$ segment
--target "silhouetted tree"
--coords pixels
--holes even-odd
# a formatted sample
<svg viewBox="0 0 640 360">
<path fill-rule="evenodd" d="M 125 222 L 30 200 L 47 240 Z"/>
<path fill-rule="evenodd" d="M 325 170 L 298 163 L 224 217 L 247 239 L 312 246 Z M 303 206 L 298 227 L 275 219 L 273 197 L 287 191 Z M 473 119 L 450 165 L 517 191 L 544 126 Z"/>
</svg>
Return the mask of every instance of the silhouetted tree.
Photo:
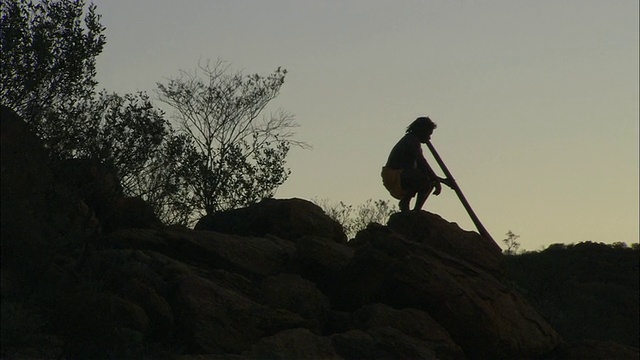
<svg viewBox="0 0 640 360">
<path fill-rule="evenodd" d="M 506 233 L 507 237 L 501 241 L 505 244 L 507 248 L 504 252 L 507 255 L 515 255 L 520 247 L 520 243 L 516 241 L 520 236 L 515 234 L 510 230 Z"/>
<path fill-rule="evenodd" d="M 79 123 L 77 114 L 83 110 L 79 105 L 92 97 L 97 83 L 95 79 L 95 59 L 101 52 L 105 43 L 104 28 L 100 23 L 100 17 L 95 11 L 95 5 L 89 6 L 83 18 L 84 0 L 68 1 L 41 0 L 36 2 L 28 0 L 2 0 L 0 30 L 0 102 L 14 110 L 32 125 L 45 144 L 57 153 L 68 155 L 75 148 L 82 137 L 80 133 L 88 124 Z"/>
<path fill-rule="evenodd" d="M 286 71 L 279 68 L 269 76 L 230 74 L 220 61 L 212 67 L 199 67 L 204 73 L 204 81 L 195 73 L 182 72 L 180 77 L 159 86 L 160 98 L 177 109 L 178 132 L 165 120 L 163 112 L 155 108 L 144 92 L 122 95 L 95 92 L 95 62 L 105 43 L 104 30 L 94 5 L 89 5 L 86 11 L 82 0 L 58 1 L 3 0 L 1 25 L 0 102 L 12 108 L 27 121 L 57 159 L 88 157 L 113 165 L 127 195 L 141 197 L 151 203 L 164 222 L 185 224 L 203 210 L 210 212 L 243 205 L 272 195 L 276 188 L 285 181 L 290 171 L 283 166 L 290 146 L 304 144 L 292 140 L 293 116 L 283 111 L 258 119 L 267 104 L 276 97 L 284 81 Z"/>
<path fill-rule="evenodd" d="M 185 169 L 195 166 L 194 148 L 190 138 L 173 130 L 161 110 L 154 107 L 147 94 L 143 92 L 121 95 L 104 92 L 96 94 L 95 63 L 105 44 L 104 31 L 94 5 L 89 6 L 84 16 L 84 1 L 54 1 L 2 0 L 1 12 L 0 102 L 12 108 L 25 119 L 58 159 L 75 158 L 91 158 L 112 165 L 127 195 L 141 197 L 152 205 L 161 219 L 167 223 L 186 223 L 192 216 L 192 206 L 185 181 Z"/>
<path fill-rule="evenodd" d="M 304 143 L 292 140 L 293 130 L 297 125 L 292 115 L 281 110 L 268 115 L 262 114 L 266 106 L 278 95 L 287 71 L 280 68 L 268 76 L 255 75 L 244 75 L 240 72 L 232 73 L 223 61 L 218 61 L 213 64 L 199 65 L 193 72 L 181 71 L 179 77 L 168 80 L 166 84 L 158 83 L 159 98 L 175 110 L 173 117 L 182 132 L 192 140 L 196 150 L 193 159 L 196 165 L 182 173 L 195 203 L 207 213 L 243 206 L 273 195 L 278 186 L 286 180 L 290 172 L 285 166 L 285 159 L 292 144 L 304 147 Z"/>
<path fill-rule="evenodd" d="M 118 171 L 117 175 L 126 195 L 140 197 L 152 205 L 157 215 L 167 224 L 187 224 L 192 215 L 193 205 L 190 200 L 183 174 L 185 169 L 195 166 L 195 150 L 189 138 L 183 134 L 178 134 L 164 117 L 164 113 L 153 105 L 148 95 L 143 92 L 121 95 L 102 92 L 90 101 L 85 112 L 81 115 L 90 118 L 85 121 L 93 125 L 83 132 L 83 140 L 75 150 L 77 156 L 94 158 L 111 165 Z"/>
</svg>

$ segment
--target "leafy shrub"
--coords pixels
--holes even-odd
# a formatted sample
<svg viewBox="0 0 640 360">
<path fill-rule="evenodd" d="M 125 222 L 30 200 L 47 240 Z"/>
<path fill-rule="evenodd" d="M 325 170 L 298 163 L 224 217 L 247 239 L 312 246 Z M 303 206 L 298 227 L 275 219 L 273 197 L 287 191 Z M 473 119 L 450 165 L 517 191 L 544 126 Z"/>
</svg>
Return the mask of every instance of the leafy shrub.
<svg viewBox="0 0 640 360">
<path fill-rule="evenodd" d="M 386 200 L 377 200 L 369 199 L 356 207 L 346 204 L 341 201 L 332 204 L 328 199 L 314 199 L 313 201 L 316 205 L 320 206 L 327 215 L 341 224 L 345 233 L 349 239 L 353 239 L 359 231 L 364 229 L 371 223 L 376 223 L 385 225 L 392 214 L 398 211 L 397 206 L 391 204 L 391 202 Z"/>
</svg>

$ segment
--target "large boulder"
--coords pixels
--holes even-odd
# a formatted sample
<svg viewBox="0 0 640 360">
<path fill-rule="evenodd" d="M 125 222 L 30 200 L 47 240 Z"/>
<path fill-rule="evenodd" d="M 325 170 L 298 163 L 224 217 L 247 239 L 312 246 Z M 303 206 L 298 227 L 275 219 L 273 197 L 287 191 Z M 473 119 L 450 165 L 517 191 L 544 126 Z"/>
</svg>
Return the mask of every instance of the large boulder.
<svg viewBox="0 0 640 360">
<path fill-rule="evenodd" d="M 262 339 L 251 347 L 249 351 L 242 352 L 243 357 L 250 359 L 343 359 L 335 351 L 330 338 L 317 335 L 304 328 L 298 328 L 285 330 L 271 336 Z"/>
<path fill-rule="evenodd" d="M 180 341 L 189 353 L 228 353 L 237 354 L 248 349 L 261 338 L 275 334 L 280 331 L 304 326 L 305 321 L 302 317 L 282 309 L 273 309 L 262 305 L 238 293 L 219 286 L 208 280 L 196 276 L 184 277 L 177 285 L 175 296 L 176 328 Z"/>
<path fill-rule="evenodd" d="M 357 248 L 352 262 L 345 271 L 345 283 L 341 285 L 343 289 L 351 289 L 344 296 L 344 301 L 353 307 L 373 302 L 380 302 L 400 308 L 411 307 L 425 311 L 445 329 L 470 358 L 510 358 L 519 356 L 538 357 L 552 352 L 562 344 L 561 338 L 540 314 L 521 296 L 509 289 L 493 276 L 472 264 L 424 244 L 406 238 L 382 226 L 370 226 L 367 230 L 360 232 L 356 240 Z"/>
<path fill-rule="evenodd" d="M 369 334 L 371 334 L 375 341 L 374 352 L 374 358 L 387 359 L 387 358 L 410 359 L 441 360 L 442 358 L 437 357 L 433 349 L 424 342 L 397 329 L 390 327 L 380 327 L 369 330 Z"/>
<path fill-rule="evenodd" d="M 301 276 L 314 282 L 318 287 L 321 290 L 331 297 L 335 289 L 336 279 L 340 278 L 343 270 L 350 262 L 353 257 L 354 250 L 347 245 L 339 243 L 327 238 L 316 236 L 308 236 L 297 239 L 294 243 L 296 251 L 295 269 Z"/>
<path fill-rule="evenodd" d="M 105 227 L 109 230 L 132 228 L 158 228 L 163 226 L 162 221 L 159 219 L 151 205 L 140 197 L 130 197 L 127 196 L 117 199 L 114 205 L 112 215 L 106 220 Z"/>
<path fill-rule="evenodd" d="M 55 164 L 54 170 L 54 174 L 58 183 L 64 184 L 64 186 L 82 198 L 85 203 L 93 210 L 99 220 L 104 223 L 113 213 L 117 201 L 124 196 L 123 189 L 116 175 L 116 171 L 113 167 L 106 165 L 95 159 L 67 159 Z"/>
<path fill-rule="evenodd" d="M 500 275 L 503 271 L 503 257 L 501 248 L 492 240 L 484 237 L 475 232 L 462 230 L 457 224 L 446 221 L 439 216 L 425 211 L 405 212 L 393 214 L 389 219 L 387 226 L 392 230 L 410 239 L 423 243 L 476 266 L 495 275 Z"/>
<path fill-rule="evenodd" d="M 56 182 L 61 184 L 82 199 L 96 215 L 102 225 L 103 231 L 108 232 L 123 228 L 154 228 L 162 226 L 151 205 L 139 197 L 132 197 L 126 196 L 117 176 L 117 170 L 113 167 L 94 159 L 68 159 L 58 163 L 54 168 Z"/>
<path fill-rule="evenodd" d="M 294 246 L 291 242 L 277 238 L 246 237 L 209 231 L 199 231 L 177 228 L 165 228 L 161 229 L 124 229 L 108 235 L 106 240 L 115 247 L 157 251 L 178 260 L 206 269 L 223 269 L 235 272 L 244 276 L 260 278 L 284 272 L 291 268 L 296 251 Z"/>
<path fill-rule="evenodd" d="M 315 332 L 321 333 L 327 320 L 330 308 L 330 304 L 328 298 L 311 282 L 302 278 L 298 275 L 294 274 L 281 274 L 266 278 L 261 285 L 261 299 L 264 304 L 274 308 L 280 308 L 285 309 L 299 315 L 304 318 L 310 320 L 310 325 Z"/>
<path fill-rule="evenodd" d="M 33 275 L 41 273 L 46 267 L 52 251 L 50 241 L 47 235 L 50 231 L 47 199 L 53 191 L 52 173 L 49 164 L 48 156 L 41 142 L 15 112 L 2 105 L 0 122 L 1 190 L 1 242 L 2 270 L 14 267 Z"/>
<path fill-rule="evenodd" d="M 92 213 L 81 199 L 55 182 L 50 159 L 42 143 L 20 117 L 7 107 L 2 106 L 0 137 L 1 149 L 1 221 L 1 251 L 3 272 L 9 268 L 31 280 L 50 274 L 50 268 L 57 259 L 77 258 L 82 254 L 89 239 L 97 237 L 100 232 L 100 226 Z"/>
<path fill-rule="evenodd" d="M 114 295 L 141 308 L 149 319 L 149 327 L 145 336 L 148 341 L 167 341 L 172 338 L 175 324 L 173 306 L 170 295 L 174 283 L 187 276 L 193 275 L 194 269 L 188 265 L 156 252 L 128 249 L 106 249 L 90 253 L 77 269 L 77 278 L 90 279 L 94 282 L 93 288 L 97 288 Z M 94 326 L 101 326 L 97 322 Z"/>
<path fill-rule="evenodd" d="M 173 311 L 166 299 L 156 289 L 154 285 L 142 279 L 136 278 L 124 279 L 122 286 L 117 291 L 122 298 L 140 306 L 149 319 L 149 329 L 148 334 L 151 339 L 166 340 L 171 339 L 174 321 Z"/>
<path fill-rule="evenodd" d="M 565 349 L 562 355 L 562 357 L 568 360 L 598 360 L 605 359 L 628 360 L 636 360 L 640 358 L 640 353 L 638 349 L 610 341 L 583 340 L 579 342 L 572 344 Z"/>
<path fill-rule="evenodd" d="M 454 359 L 465 358 L 462 350 L 453 340 L 447 331 L 439 324 L 425 311 L 409 308 L 399 310 L 383 304 L 374 304 L 363 307 L 354 313 L 354 320 L 358 327 L 368 332 L 375 340 L 376 352 L 385 352 L 392 356 L 398 354 L 392 350 L 399 347 L 405 349 L 407 357 L 415 358 Z M 400 343 L 405 345 L 399 346 Z"/>
<path fill-rule="evenodd" d="M 68 295 L 62 302 L 61 317 L 57 324 L 57 331 L 61 332 L 65 341 L 66 353 L 73 358 L 98 358 L 107 353 L 124 355 L 127 349 L 140 345 L 148 330 L 149 320 L 147 315 L 142 308 L 131 302 L 107 292 L 84 291 Z"/>
<path fill-rule="evenodd" d="M 258 203 L 242 208 L 207 215 L 198 221 L 195 227 L 196 230 L 208 230 L 247 236 L 260 236 L 273 235 L 289 240 L 295 240 L 304 236 L 318 236 L 327 238 L 339 243 L 346 243 L 347 238 L 341 225 L 324 213 L 320 207 L 306 200 L 292 198 L 294 199 L 265 199 Z"/>
<path fill-rule="evenodd" d="M 365 331 L 357 329 L 351 329 L 344 332 L 336 333 L 332 334 L 331 337 L 333 346 L 337 353 L 346 359 L 375 359 L 379 357 L 374 356 L 375 350 L 375 341 L 373 337 Z"/>
</svg>

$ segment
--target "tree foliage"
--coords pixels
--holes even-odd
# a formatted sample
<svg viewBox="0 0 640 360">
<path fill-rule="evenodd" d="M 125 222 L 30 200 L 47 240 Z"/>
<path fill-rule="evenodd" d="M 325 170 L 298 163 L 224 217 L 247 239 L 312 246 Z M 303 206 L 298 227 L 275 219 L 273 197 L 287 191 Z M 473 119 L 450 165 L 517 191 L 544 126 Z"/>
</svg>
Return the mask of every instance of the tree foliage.
<svg viewBox="0 0 640 360">
<path fill-rule="evenodd" d="M 103 91 L 87 103 L 85 112 L 77 116 L 89 117 L 82 122 L 93 124 L 82 132 L 82 140 L 74 151 L 76 156 L 94 158 L 110 165 L 118 171 L 117 175 L 126 195 L 140 197 L 152 205 L 156 213 L 165 223 L 176 224 L 186 224 L 192 215 L 192 205 L 189 201 L 185 177 L 181 175 L 185 168 L 193 167 L 193 147 L 189 138 L 176 132 L 165 118 L 164 113 L 154 106 L 148 95 L 144 92 L 120 95 Z"/>
<path fill-rule="evenodd" d="M 152 205 L 161 219 L 168 223 L 187 224 L 203 211 L 212 212 L 244 205 L 272 195 L 277 187 L 290 175 L 284 164 L 291 145 L 305 145 L 292 140 L 293 116 L 283 111 L 259 118 L 268 103 L 277 97 L 287 71 L 279 68 L 269 76 L 232 74 L 222 62 L 199 68 L 205 74 L 182 72 L 180 77 L 159 85 L 160 98 L 177 110 L 178 129 L 173 128 L 162 111 L 155 107 L 145 92 L 121 95 L 104 91 L 96 93 L 96 59 L 106 42 L 95 5 L 86 6 L 83 0 L 3 0 L 1 25 L 0 102 L 13 109 L 29 123 L 57 160 L 72 158 L 90 158 L 109 164 L 115 169 L 126 195 L 141 197 Z"/>
<path fill-rule="evenodd" d="M 165 83 L 158 83 L 159 99 L 174 109 L 173 118 L 179 126 L 179 130 L 191 139 L 195 150 L 190 157 L 196 164 L 182 173 L 187 182 L 195 204 L 208 213 L 243 206 L 273 195 L 278 186 L 286 180 L 290 172 L 285 166 L 285 159 L 291 146 L 305 144 L 292 140 L 293 130 L 297 125 L 292 115 L 282 110 L 266 115 L 262 114 L 268 104 L 278 95 L 287 71 L 279 68 L 269 76 L 245 75 L 240 72 L 231 72 L 228 65 L 222 61 L 200 65 L 193 72 L 181 71 L 178 77 L 170 79 Z"/>
<path fill-rule="evenodd" d="M 63 1 L 43 0 L 35 2 L 28 0 L 2 0 L 1 32 L 0 83 L 0 101 L 14 110 L 31 124 L 49 147 L 60 153 L 66 153 L 78 144 L 80 135 L 78 133 L 86 124 L 77 123 L 78 105 L 92 97 L 95 89 L 96 58 L 101 52 L 105 43 L 104 28 L 100 23 L 95 5 L 90 5 L 83 18 L 85 4 L 83 0 Z"/>
<path fill-rule="evenodd" d="M 86 104 L 86 111 L 79 116 L 88 117 L 83 122 L 93 124 L 82 132 L 82 141 L 75 150 L 76 154 L 81 157 L 95 157 L 107 161 L 119 169 L 125 187 L 130 187 L 131 178 L 143 170 L 147 161 L 153 156 L 169 132 L 168 124 L 165 120 L 161 111 L 153 107 L 147 94 L 143 93 L 119 95 L 115 93 L 102 92 Z"/>
<path fill-rule="evenodd" d="M 187 215 L 183 187 L 179 186 L 179 179 L 170 174 L 181 161 L 189 144 L 186 138 L 175 133 L 161 111 L 155 108 L 147 94 L 143 92 L 121 95 L 106 92 L 96 93 L 96 58 L 101 52 L 105 43 L 104 30 L 94 5 L 85 6 L 83 1 L 44 1 L 11 0 L 2 2 L 1 39 L 2 52 L 0 74 L 1 78 L 0 101 L 16 111 L 44 141 L 56 159 L 79 158 L 91 158 L 108 164 L 117 170 L 117 175 L 127 195 L 141 197 L 152 204 L 162 219 L 169 222 L 183 222 Z"/>
</svg>

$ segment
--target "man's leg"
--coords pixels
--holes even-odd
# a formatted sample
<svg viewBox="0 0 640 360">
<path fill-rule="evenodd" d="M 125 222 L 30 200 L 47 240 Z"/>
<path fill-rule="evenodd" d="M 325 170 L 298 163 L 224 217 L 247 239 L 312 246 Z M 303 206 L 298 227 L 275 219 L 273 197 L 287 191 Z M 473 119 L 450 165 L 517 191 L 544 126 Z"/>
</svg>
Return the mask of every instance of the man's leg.
<svg viewBox="0 0 640 360">
<path fill-rule="evenodd" d="M 421 210 L 428 197 L 433 190 L 433 186 L 428 186 L 427 190 L 425 191 L 419 191 L 417 194 L 416 202 L 414 206 L 414 211 L 418 211 Z"/>
<path fill-rule="evenodd" d="M 405 212 L 409 211 L 410 207 L 409 205 L 410 201 L 413 196 L 414 195 L 406 195 L 400 200 L 399 205 L 399 207 L 401 212 Z"/>
<path fill-rule="evenodd" d="M 414 206 L 414 210 L 421 210 L 428 197 L 433 190 L 433 185 L 429 176 L 426 172 L 415 169 L 413 170 L 409 170 L 402 173 L 403 176 L 402 181 L 403 188 L 407 189 L 412 194 L 411 198 L 417 194 L 416 202 Z M 400 207 L 402 211 L 402 206 L 406 206 L 407 210 L 409 207 L 409 201 L 403 202 L 406 199 L 402 198 Z"/>
</svg>

